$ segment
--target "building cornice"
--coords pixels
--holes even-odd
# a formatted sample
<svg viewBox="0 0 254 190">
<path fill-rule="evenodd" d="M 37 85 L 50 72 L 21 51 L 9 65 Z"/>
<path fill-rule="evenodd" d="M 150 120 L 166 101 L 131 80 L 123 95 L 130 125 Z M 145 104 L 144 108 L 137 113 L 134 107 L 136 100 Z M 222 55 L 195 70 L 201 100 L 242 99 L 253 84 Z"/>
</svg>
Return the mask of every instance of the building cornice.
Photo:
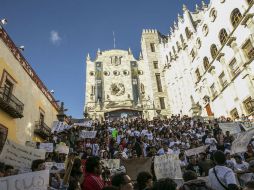
<svg viewBox="0 0 254 190">
<path fill-rule="evenodd" d="M 0 37 L 9 49 L 15 58 L 20 64 L 25 71 L 30 77 L 41 91 L 57 111 L 59 110 L 59 107 L 57 103 L 52 95 L 41 80 L 36 73 L 29 64 L 21 53 L 19 49 L 18 49 L 13 41 L 4 29 L 1 26 L 0 31 Z"/>
</svg>

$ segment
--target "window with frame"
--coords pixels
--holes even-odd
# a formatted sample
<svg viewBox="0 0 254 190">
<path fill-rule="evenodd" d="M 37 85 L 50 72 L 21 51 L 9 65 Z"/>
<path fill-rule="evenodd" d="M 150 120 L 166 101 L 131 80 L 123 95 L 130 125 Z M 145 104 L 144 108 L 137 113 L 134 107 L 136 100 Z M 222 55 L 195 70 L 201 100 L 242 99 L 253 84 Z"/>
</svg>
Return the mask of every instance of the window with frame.
<svg viewBox="0 0 254 190">
<path fill-rule="evenodd" d="M 253 45 L 250 40 L 251 39 L 248 39 L 245 44 L 244 44 L 242 48 L 246 56 L 249 60 L 253 60 L 254 58 L 254 49 Z"/>
<path fill-rule="evenodd" d="M 210 87 L 210 88 L 212 95 L 213 98 L 217 96 L 218 93 L 217 92 L 215 85 L 215 83 L 213 83 Z"/>
<path fill-rule="evenodd" d="M 155 43 L 150 43 L 151 52 L 155 52 Z"/>
<path fill-rule="evenodd" d="M 165 109 L 165 104 L 164 97 L 160 97 L 159 99 L 160 103 L 160 107 L 161 109 Z"/>
<path fill-rule="evenodd" d="M 93 84 L 91 87 L 91 95 L 94 95 L 95 93 L 95 86 Z"/>
<path fill-rule="evenodd" d="M 199 69 L 197 68 L 195 72 L 196 76 L 197 82 L 199 82 L 201 78 L 201 75 Z"/>
<path fill-rule="evenodd" d="M 242 15 L 239 9 L 237 8 L 233 10 L 230 17 L 231 21 L 231 23 L 234 28 L 237 27 L 240 22 L 242 18 Z"/>
<path fill-rule="evenodd" d="M 186 27 L 185 30 L 185 32 L 187 39 L 190 39 L 192 34 L 188 27 Z"/>
<path fill-rule="evenodd" d="M 209 57 L 204 57 L 203 60 L 203 64 L 205 71 L 207 71 L 210 65 L 208 58 Z"/>
<path fill-rule="evenodd" d="M 232 75 L 235 76 L 238 74 L 240 70 L 239 71 L 239 67 L 237 63 L 235 57 L 230 63 L 229 65 Z"/>
<path fill-rule="evenodd" d="M 1 80 L 1 85 L 0 83 L 1 90 L 3 93 L 3 99 L 6 101 L 8 101 L 13 93 L 14 87 L 16 84 L 17 83 L 15 79 L 4 69 L 3 72 Z"/>
<path fill-rule="evenodd" d="M 153 61 L 154 69 L 158 69 L 158 61 Z"/>
<path fill-rule="evenodd" d="M 212 22 L 214 22 L 217 17 L 217 12 L 214 7 L 210 12 L 210 17 Z"/>
<path fill-rule="evenodd" d="M 184 43 L 184 39 L 182 33 L 180 36 L 181 43 Z"/>
<path fill-rule="evenodd" d="M 42 125 L 44 124 L 45 116 L 45 111 L 43 109 L 39 108 L 39 124 Z"/>
<path fill-rule="evenodd" d="M 219 76 L 219 80 L 221 85 L 223 88 L 227 86 L 228 82 L 227 83 L 226 77 L 224 72 L 222 72 Z"/>
<path fill-rule="evenodd" d="M 162 87 L 160 75 L 161 74 L 157 73 L 154 75 L 156 76 L 156 80 L 158 92 L 162 92 Z"/>
<path fill-rule="evenodd" d="M 248 97 L 243 103 L 246 110 L 248 114 L 250 114 L 254 112 L 254 99 L 252 97 Z"/>
<path fill-rule="evenodd" d="M 238 112 L 236 108 L 234 108 L 234 109 L 230 111 L 230 114 L 233 119 L 239 118 L 239 116 Z"/>
<path fill-rule="evenodd" d="M 190 54 L 193 61 L 194 60 L 196 56 L 195 50 L 193 48 Z"/>
<path fill-rule="evenodd" d="M 215 59 L 218 53 L 218 50 L 216 45 L 214 44 L 212 44 L 210 50 L 212 58 Z"/>
<path fill-rule="evenodd" d="M 227 41 L 228 37 L 228 35 L 225 29 L 224 28 L 220 30 L 219 34 L 219 38 L 221 45 L 225 45 Z"/>
</svg>

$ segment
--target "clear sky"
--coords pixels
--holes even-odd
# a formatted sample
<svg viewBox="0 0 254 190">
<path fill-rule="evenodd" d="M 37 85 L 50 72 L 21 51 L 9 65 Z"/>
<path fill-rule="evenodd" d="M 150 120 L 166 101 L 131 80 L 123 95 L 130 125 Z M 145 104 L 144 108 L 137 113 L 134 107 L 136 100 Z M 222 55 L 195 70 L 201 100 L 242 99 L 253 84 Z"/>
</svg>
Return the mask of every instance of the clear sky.
<svg viewBox="0 0 254 190">
<path fill-rule="evenodd" d="M 85 93 L 85 59 L 88 52 L 93 60 L 98 49 L 105 50 L 113 48 L 113 38 L 112 31 L 115 31 L 116 41 L 116 48 L 126 50 L 130 47 L 133 53 L 137 58 L 140 51 L 140 43 L 142 28 L 158 29 L 162 34 L 168 34 L 170 26 L 172 26 L 173 21 L 177 19 L 177 13 L 182 14 L 182 5 L 185 3 L 190 10 L 195 10 L 195 4 L 201 5 L 201 0 L 0 0 L 0 19 L 5 18 L 9 21 L 5 28 L 17 46 L 24 45 L 25 47 L 24 55 L 49 90 L 54 89 L 55 93 L 54 95 L 57 100 L 65 101 L 65 105 L 68 110 L 67 114 L 77 118 L 81 118 L 83 114 L 83 110 Z M 209 0 L 204 0 L 207 4 Z"/>
</svg>

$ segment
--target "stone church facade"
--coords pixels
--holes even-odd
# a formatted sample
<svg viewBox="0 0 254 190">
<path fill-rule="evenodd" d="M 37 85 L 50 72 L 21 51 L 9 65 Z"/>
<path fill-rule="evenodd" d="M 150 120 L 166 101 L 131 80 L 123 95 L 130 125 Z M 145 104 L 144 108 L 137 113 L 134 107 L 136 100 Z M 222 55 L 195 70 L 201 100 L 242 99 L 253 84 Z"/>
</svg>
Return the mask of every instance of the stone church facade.
<svg viewBox="0 0 254 190">
<path fill-rule="evenodd" d="M 248 115 L 254 114 L 254 0 L 210 0 L 209 4 L 196 5 L 196 9 L 192 12 L 183 4 L 183 14 L 177 16 L 177 20 L 172 26 L 168 35 L 164 35 L 153 29 L 144 29 L 141 38 L 141 53 L 139 59 L 135 59 L 130 50 L 126 51 L 121 50 L 97 51 L 97 57 L 92 61 L 88 55 L 86 63 L 87 72 L 86 79 L 86 102 L 85 109 L 92 118 L 104 118 L 115 114 L 115 116 L 130 111 L 149 119 L 159 116 L 168 116 L 172 114 L 179 114 L 193 116 L 209 116 L 213 117 L 228 116 L 234 118 L 239 117 L 243 114 Z"/>
<path fill-rule="evenodd" d="M 161 60 L 160 56 L 156 50 L 155 44 L 161 40 L 161 36 L 156 30 L 148 30 L 143 32 L 142 37 L 142 52 L 137 60 L 130 50 L 123 50 L 115 49 L 104 51 L 98 50 L 95 60 L 92 60 L 88 54 L 86 61 L 86 97 L 85 112 L 87 112 L 90 118 L 101 120 L 127 117 L 141 117 L 149 119 L 166 116 L 170 114 L 164 76 L 163 69 L 159 63 Z"/>
</svg>

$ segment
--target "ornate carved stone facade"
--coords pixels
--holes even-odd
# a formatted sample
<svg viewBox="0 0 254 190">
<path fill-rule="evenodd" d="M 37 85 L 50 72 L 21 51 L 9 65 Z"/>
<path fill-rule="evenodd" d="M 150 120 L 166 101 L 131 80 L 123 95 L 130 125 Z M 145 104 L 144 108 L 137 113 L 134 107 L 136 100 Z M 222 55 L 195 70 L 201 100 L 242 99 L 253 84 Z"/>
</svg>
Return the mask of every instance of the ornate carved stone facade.
<svg viewBox="0 0 254 190">
<path fill-rule="evenodd" d="M 93 62 L 88 54 L 86 61 L 86 104 L 84 109 L 86 110 L 91 118 L 106 119 L 109 117 L 123 117 L 142 116 L 145 118 L 151 119 L 161 113 L 161 115 L 169 115 L 168 110 L 165 105 L 167 102 L 167 96 L 161 92 L 162 95 L 156 93 L 157 89 L 157 84 L 163 86 L 165 91 L 163 77 L 157 78 L 158 82 L 155 82 L 156 78 L 155 74 L 159 72 L 159 67 L 157 72 L 153 69 L 152 61 L 149 61 L 146 54 L 146 61 L 141 54 L 139 60 L 135 59 L 130 49 L 127 51 L 123 50 L 113 49 L 114 50 L 102 51 L 98 50 L 97 55 Z M 159 37 L 159 34 L 151 31 L 146 33 L 149 35 Z M 164 105 L 164 107 L 160 107 L 160 100 Z M 150 45 L 149 39 L 146 45 Z M 164 99 L 159 100 L 159 96 Z M 144 49 L 146 44 L 144 43 Z"/>
</svg>

